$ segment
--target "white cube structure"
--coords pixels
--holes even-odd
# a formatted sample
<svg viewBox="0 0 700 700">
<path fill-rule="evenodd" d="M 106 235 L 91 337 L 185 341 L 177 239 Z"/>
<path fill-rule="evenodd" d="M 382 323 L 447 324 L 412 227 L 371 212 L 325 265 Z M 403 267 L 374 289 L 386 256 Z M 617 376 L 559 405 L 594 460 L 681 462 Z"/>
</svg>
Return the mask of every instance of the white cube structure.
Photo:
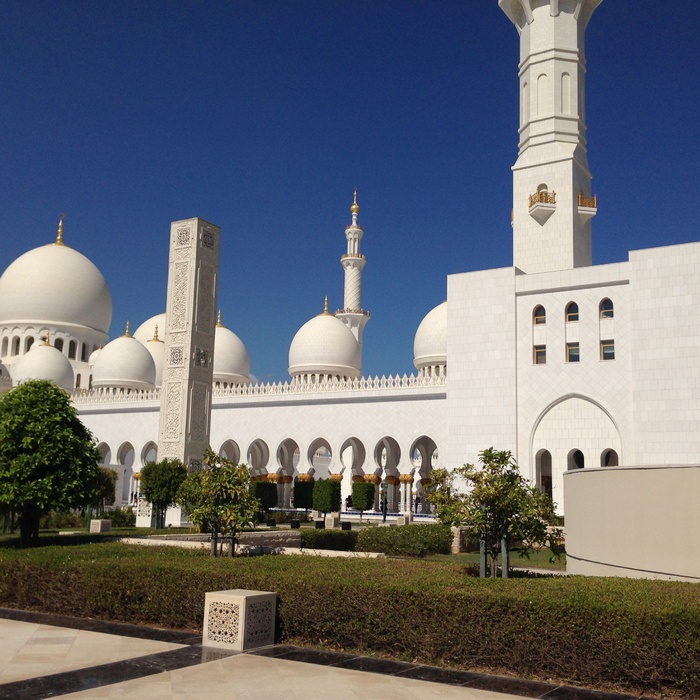
<svg viewBox="0 0 700 700">
<path fill-rule="evenodd" d="M 99 533 L 106 532 L 111 530 L 111 520 L 107 519 L 92 519 L 90 522 L 90 533 Z"/>
<path fill-rule="evenodd" d="M 274 638 L 276 603 L 277 594 L 273 592 L 234 589 L 206 593 L 202 643 L 204 647 L 212 647 L 237 651 L 241 651 L 273 644 Z"/>
</svg>

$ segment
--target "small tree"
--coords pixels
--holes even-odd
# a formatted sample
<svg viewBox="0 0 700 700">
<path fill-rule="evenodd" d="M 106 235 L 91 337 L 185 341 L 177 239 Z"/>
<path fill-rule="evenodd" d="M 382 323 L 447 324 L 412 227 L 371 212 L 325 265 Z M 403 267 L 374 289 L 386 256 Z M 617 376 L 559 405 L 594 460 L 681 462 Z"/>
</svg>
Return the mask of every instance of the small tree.
<svg viewBox="0 0 700 700">
<path fill-rule="evenodd" d="M 309 509 L 313 507 L 314 480 L 308 481 L 296 480 L 294 484 L 294 508 L 303 508 L 308 512 Z"/>
<path fill-rule="evenodd" d="M 187 476 L 187 469 L 179 459 L 164 459 L 157 462 L 152 461 L 146 462 L 141 472 L 141 491 L 146 500 L 151 503 L 154 511 L 154 528 L 164 528 L 167 508 L 175 503 L 179 489 Z"/>
<path fill-rule="evenodd" d="M 467 464 L 450 472 L 444 469 L 433 470 L 431 483 L 426 493 L 428 500 L 436 506 L 438 518 L 441 522 L 455 526 L 466 526 L 484 542 L 490 558 L 491 577 L 495 577 L 497 570 L 497 558 L 503 542 L 522 556 L 528 556 L 533 547 L 549 545 L 555 555 L 562 553 L 557 545 L 559 537 L 548 530 L 548 525 L 554 522 L 555 517 L 554 506 L 551 497 L 532 485 L 523 478 L 510 452 L 489 448 L 480 454 L 481 468 Z M 466 493 L 460 493 L 455 489 L 454 480 L 458 476 L 463 479 L 470 490 Z"/>
<path fill-rule="evenodd" d="M 324 517 L 329 512 L 339 511 L 341 506 L 341 485 L 339 481 L 324 479 L 315 482 L 313 492 L 313 509 L 324 513 Z"/>
<path fill-rule="evenodd" d="M 360 511 L 360 516 L 362 521 L 363 511 L 372 509 L 374 504 L 375 492 L 375 484 L 364 482 L 359 482 L 352 485 L 352 497 L 353 507 Z"/>
<path fill-rule="evenodd" d="M 191 521 L 203 528 L 210 527 L 212 532 L 212 555 L 217 557 L 217 540 L 219 535 L 230 535 L 232 539 L 231 557 L 235 552 L 238 536 L 243 528 L 253 526 L 255 517 L 259 507 L 259 502 L 251 493 L 251 476 L 247 465 L 236 465 L 228 459 L 219 456 L 208 450 L 204 455 L 204 466 L 202 470 L 189 474 L 182 484 L 177 497 L 177 501 L 185 508 Z"/>
<path fill-rule="evenodd" d="M 22 547 L 38 542 L 39 521 L 42 514 L 52 510 L 66 510 L 85 507 L 96 500 L 100 492 L 99 456 L 92 434 L 81 422 L 66 393 L 49 380 L 26 381 L 0 398 L 0 506 L 19 514 L 20 540 Z"/>
<path fill-rule="evenodd" d="M 116 472 L 108 467 L 99 466 L 99 490 L 94 501 L 91 505 L 96 508 L 98 512 L 102 512 L 105 505 L 113 505 L 115 501 L 115 490 L 118 477 Z"/>
<path fill-rule="evenodd" d="M 276 483 L 265 481 L 253 481 L 251 484 L 251 494 L 258 500 L 261 513 L 266 513 L 277 505 L 278 499 L 278 492 Z"/>
</svg>

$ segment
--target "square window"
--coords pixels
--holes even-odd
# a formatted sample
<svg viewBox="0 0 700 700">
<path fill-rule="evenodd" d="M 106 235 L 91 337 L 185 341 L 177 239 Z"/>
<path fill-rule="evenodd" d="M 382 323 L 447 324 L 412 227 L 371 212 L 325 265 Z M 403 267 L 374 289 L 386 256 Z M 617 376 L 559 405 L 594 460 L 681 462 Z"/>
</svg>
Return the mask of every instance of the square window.
<svg viewBox="0 0 700 700">
<path fill-rule="evenodd" d="M 546 364 L 546 345 L 536 345 L 533 349 L 533 364 Z"/>
<path fill-rule="evenodd" d="M 601 360 L 606 361 L 615 359 L 615 349 L 613 340 L 606 340 L 601 342 Z"/>
<path fill-rule="evenodd" d="M 566 343 L 566 361 L 569 363 L 579 362 L 580 358 L 579 349 L 579 342 Z"/>
</svg>

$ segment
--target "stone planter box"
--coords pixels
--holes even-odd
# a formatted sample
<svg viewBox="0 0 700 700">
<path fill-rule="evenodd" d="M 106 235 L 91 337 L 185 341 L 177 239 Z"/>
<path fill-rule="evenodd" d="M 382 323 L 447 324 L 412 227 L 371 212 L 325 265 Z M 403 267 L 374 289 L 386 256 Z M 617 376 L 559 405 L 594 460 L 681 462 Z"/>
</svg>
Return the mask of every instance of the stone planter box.
<svg viewBox="0 0 700 700">
<path fill-rule="evenodd" d="M 111 530 L 111 520 L 107 519 L 94 519 L 90 521 L 90 533 L 98 533 L 107 532 Z"/>
<path fill-rule="evenodd" d="M 274 644 L 274 637 L 277 593 L 272 592 L 235 589 L 206 593 L 202 642 L 203 647 L 211 647 L 236 651 L 241 651 Z"/>
</svg>

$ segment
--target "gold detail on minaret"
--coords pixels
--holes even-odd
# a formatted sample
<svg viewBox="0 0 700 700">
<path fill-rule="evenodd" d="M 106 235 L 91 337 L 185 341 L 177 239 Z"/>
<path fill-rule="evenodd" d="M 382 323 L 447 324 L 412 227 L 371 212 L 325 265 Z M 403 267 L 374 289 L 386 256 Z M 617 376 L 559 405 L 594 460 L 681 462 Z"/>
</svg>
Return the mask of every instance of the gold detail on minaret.
<svg viewBox="0 0 700 700">
<path fill-rule="evenodd" d="M 357 188 L 355 188 L 354 193 L 354 198 L 353 203 L 350 208 L 351 213 L 355 214 L 359 214 L 360 208 L 357 202 Z"/>
<path fill-rule="evenodd" d="M 323 315 L 330 315 L 329 310 L 328 298 L 326 295 L 324 302 L 324 308 L 322 316 Z"/>
<path fill-rule="evenodd" d="M 222 320 L 222 313 L 220 308 L 218 311 L 217 320 L 216 328 L 217 327 L 223 327 Z"/>
<path fill-rule="evenodd" d="M 55 244 L 58 245 L 64 245 L 63 238 L 63 222 L 66 214 L 61 214 L 58 226 L 57 236 Z"/>
<path fill-rule="evenodd" d="M 131 337 L 130 330 L 130 323 L 127 319 L 126 326 L 124 337 Z"/>
</svg>

